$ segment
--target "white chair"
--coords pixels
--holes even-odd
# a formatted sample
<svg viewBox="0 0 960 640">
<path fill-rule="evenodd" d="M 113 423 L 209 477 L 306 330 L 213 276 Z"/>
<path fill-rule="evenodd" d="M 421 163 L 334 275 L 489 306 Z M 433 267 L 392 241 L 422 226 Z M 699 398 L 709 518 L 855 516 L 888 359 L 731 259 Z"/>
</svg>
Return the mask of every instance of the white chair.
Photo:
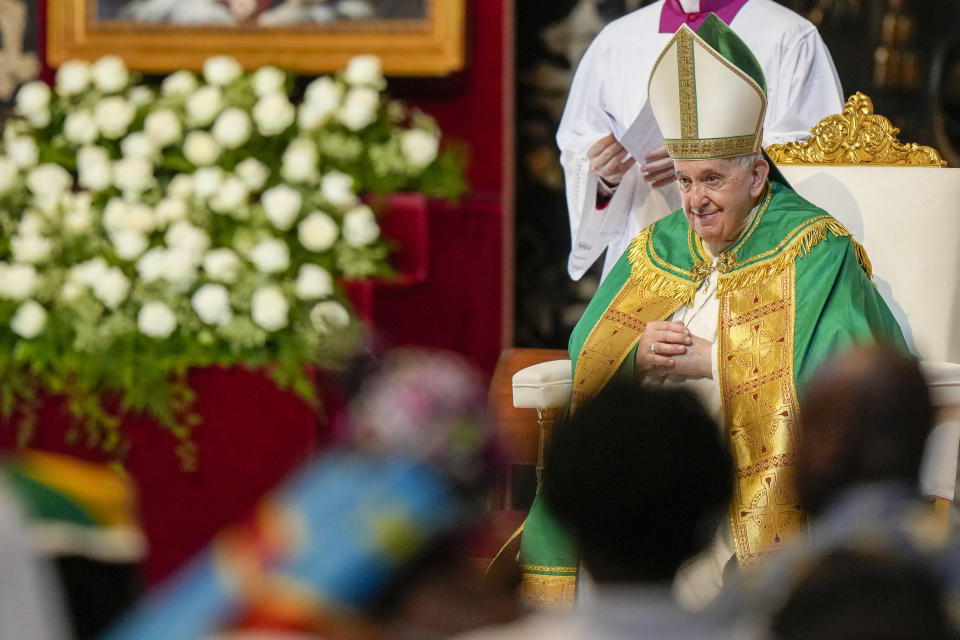
<svg viewBox="0 0 960 640">
<path fill-rule="evenodd" d="M 900 324 L 911 350 L 921 358 L 935 406 L 960 405 L 960 349 L 960 236 L 960 168 L 946 168 L 935 150 L 914 144 L 901 144 L 896 138 L 898 131 L 885 117 L 874 114 L 870 98 L 857 92 L 849 99 L 842 114 L 830 116 L 818 123 L 807 142 L 772 146 L 766 150 L 799 194 L 836 216 L 866 249 L 873 266 L 874 282 Z M 928 452 L 921 473 L 921 492 L 937 499 L 937 511 L 946 518 L 955 492 L 960 424 L 948 423 L 937 426 L 928 441 Z M 569 360 L 565 366 L 555 361 L 529 366 L 513 375 L 514 405 L 554 411 L 566 406 L 572 384 Z M 549 432 L 549 424 L 541 425 L 541 437 Z"/>
</svg>

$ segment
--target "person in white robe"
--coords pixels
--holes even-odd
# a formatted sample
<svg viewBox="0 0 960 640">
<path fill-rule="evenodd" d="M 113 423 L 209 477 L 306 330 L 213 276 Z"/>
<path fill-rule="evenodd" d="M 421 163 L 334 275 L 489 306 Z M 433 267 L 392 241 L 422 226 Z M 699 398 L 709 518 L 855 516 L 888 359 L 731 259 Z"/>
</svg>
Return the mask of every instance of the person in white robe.
<svg viewBox="0 0 960 640">
<path fill-rule="evenodd" d="M 768 104 L 764 122 L 763 145 L 806 139 L 810 128 L 827 115 L 841 112 L 843 101 L 840 83 L 829 51 L 812 23 L 771 0 L 660 0 L 610 23 L 594 40 L 578 66 L 557 135 L 564 175 L 571 234 L 571 251 L 567 266 L 570 276 L 578 281 L 606 249 L 603 277 L 641 229 L 679 207 L 679 195 L 673 177 L 673 166 L 662 147 L 646 158 L 630 158 L 617 140 L 630 128 L 647 101 L 647 80 L 651 68 L 674 31 L 662 32 L 661 25 L 668 25 L 664 11 L 684 15 L 694 24 L 714 9 L 746 43 L 760 62 L 768 84 Z M 591 167 L 591 154 L 595 165 L 604 164 L 599 173 Z"/>
</svg>

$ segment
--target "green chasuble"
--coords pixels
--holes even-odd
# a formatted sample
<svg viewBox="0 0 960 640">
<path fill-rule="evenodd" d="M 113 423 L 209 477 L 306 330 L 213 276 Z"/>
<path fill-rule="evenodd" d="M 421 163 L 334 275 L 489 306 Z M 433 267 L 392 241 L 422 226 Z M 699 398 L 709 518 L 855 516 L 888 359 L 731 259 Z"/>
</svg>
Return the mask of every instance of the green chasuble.
<svg viewBox="0 0 960 640">
<path fill-rule="evenodd" d="M 717 259 L 719 311 L 717 343 L 724 430 L 728 437 L 736 469 L 734 494 L 729 514 L 734 544 L 740 566 L 751 566 L 780 547 L 800 528 L 804 517 L 797 509 L 793 481 L 798 393 L 827 355 L 855 341 L 885 342 L 907 351 L 901 330 L 870 279 L 870 265 L 865 253 L 838 221 L 779 182 L 770 182 L 756 213 L 739 239 Z M 574 369 L 571 408 L 597 393 L 617 372 L 635 349 L 647 322 L 666 319 L 690 301 L 714 266 L 681 209 L 643 230 L 607 276 L 571 335 L 569 347 Z M 572 596 L 577 560 L 573 547 L 538 497 L 525 524 L 519 557 L 524 573 L 524 596 L 530 601 L 548 602 Z"/>
</svg>

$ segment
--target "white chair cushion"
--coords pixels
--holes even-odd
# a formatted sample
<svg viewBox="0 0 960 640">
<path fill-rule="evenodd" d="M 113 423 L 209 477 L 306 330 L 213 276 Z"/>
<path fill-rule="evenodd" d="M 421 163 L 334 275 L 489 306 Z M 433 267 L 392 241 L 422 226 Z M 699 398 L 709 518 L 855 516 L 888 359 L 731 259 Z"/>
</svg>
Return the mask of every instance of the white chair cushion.
<svg viewBox="0 0 960 640">
<path fill-rule="evenodd" d="M 572 386 L 572 376 L 571 363 L 569 359 L 544 362 L 529 366 L 515 373 L 512 378 L 513 404 L 515 408 L 532 408 L 541 409 L 558 408 L 566 406 L 569 402 Z"/>
<path fill-rule="evenodd" d="M 948 405 L 960 404 L 960 364 L 949 362 L 940 362 L 922 361 L 921 367 L 930 391 L 932 404 L 936 407 L 940 407 Z"/>
<path fill-rule="evenodd" d="M 960 333 L 954 330 L 960 323 L 960 219 L 956 206 L 960 199 L 960 168 L 802 165 L 784 165 L 780 168 L 799 194 L 834 215 L 866 249 L 873 265 L 874 281 L 898 322 L 911 349 L 923 359 L 960 363 Z"/>
<path fill-rule="evenodd" d="M 936 425 L 927 439 L 919 476 L 919 481 L 921 494 L 927 496 L 940 497 L 952 500 L 955 494 L 958 463 L 958 452 L 960 452 L 960 423 L 953 421 L 946 421 Z M 926 361 L 920 363 L 930 391 L 932 404 L 936 407 L 948 405 L 960 404 L 960 364 L 945 362 L 932 362 Z"/>
<path fill-rule="evenodd" d="M 958 460 L 958 451 L 960 451 L 960 423 L 953 421 L 947 421 L 936 425 L 927 438 L 919 474 L 919 487 L 921 495 L 931 497 L 938 497 L 953 500 L 955 495 Z"/>
</svg>

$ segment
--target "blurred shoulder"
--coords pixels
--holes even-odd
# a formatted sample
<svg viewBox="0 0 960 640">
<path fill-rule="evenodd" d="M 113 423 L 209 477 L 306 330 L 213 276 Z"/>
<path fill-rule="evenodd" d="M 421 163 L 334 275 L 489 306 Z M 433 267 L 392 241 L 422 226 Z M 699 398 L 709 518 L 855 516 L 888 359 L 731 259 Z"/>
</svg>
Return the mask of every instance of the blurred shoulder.
<svg viewBox="0 0 960 640">
<path fill-rule="evenodd" d="M 453 640 L 515 640 L 519 638 L 526 640 L 573 640 L 580 637 L 577 632 L 579 627 L 571 614 L 558 613 L 538 612 L 529 615 L 509 624 L 489 627 L 464 634 L 455 636 Z"/>
<path fill-rule="evenodd" d="M 637 43 L 643 37 L 659 33 L 660 13 L 665 0 L 658 1 L 629 13 L 607 24 L 597 36 L 596 41 L 615 46 L 625 44 Z"/>
<path fill-rule="evenodd" d="M 772 0 L 749 0 L 736 16 L 731 25 L 737 31 L 745 30 L 749 31 L 757 29 L 772 33 L 778 33 L 786 37 L 799 38 L 817 33 L 816 26 L 806 18 L 786 7 Z"/>
</svg>

